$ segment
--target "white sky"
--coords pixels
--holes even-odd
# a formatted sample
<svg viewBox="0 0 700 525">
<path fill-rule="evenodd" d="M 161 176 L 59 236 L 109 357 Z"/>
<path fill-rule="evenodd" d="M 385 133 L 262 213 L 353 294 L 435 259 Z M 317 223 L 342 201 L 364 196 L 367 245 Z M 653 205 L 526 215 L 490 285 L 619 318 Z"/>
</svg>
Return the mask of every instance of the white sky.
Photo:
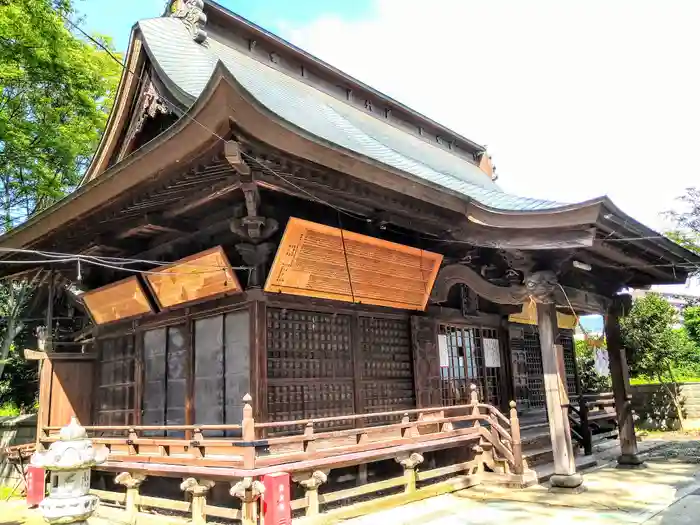
<svg viewBox="0 0 700 525">
<path fill-rule="evenodd" d="M 700 135 L 700 0 L 659 0 L 555 0 L 376 0 L 376 10 L 364 20 L 350 21 L 324 17 L 304 27 L 283 27 L 282 34 L 295 44 L 478 143 L 489 145 L 503 189 L 518 194 L 574 202 L 605 194 L 629 214 L 657 230 L 671 226 L 659 214 L 680 204 L 674 200 L 689 186 L 700 185 L 700 156 L 697 152 Z"/>
</svg>

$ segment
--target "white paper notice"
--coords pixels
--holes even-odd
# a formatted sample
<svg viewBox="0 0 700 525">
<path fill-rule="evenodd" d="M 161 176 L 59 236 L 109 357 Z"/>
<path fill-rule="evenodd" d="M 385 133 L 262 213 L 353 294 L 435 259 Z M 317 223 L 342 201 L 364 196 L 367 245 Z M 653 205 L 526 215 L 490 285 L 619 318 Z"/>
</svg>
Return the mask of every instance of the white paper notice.
<svg viewBox="0 0 700 525">
<path fill-rule="evenodd" d="M 500 368 L 500 352 L 499 343 L 498 339 L 483 338 L 483 345 L 485 360 L 485 366 L 491 368 Z"/>
<path fill-rule="evenodd" d="M 440 367 L 448 367 L 449 365 L 448 343 L 447 339 L 447 335 L 443 334 L 439 334 L 438 337 L 439 354 L 440 360 Z"/>
</svg>

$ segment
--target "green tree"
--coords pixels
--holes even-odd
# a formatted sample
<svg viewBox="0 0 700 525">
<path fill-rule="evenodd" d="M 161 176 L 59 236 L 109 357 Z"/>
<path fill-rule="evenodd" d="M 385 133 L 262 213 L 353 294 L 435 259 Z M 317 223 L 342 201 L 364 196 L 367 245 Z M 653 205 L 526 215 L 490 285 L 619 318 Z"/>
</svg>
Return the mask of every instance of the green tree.
<svg viewBox="0 0 700 525">
<path fill-rule="evenodd" d="M 679 229 L 666 232 L 666 235 L 677 243 L 686 248 L 700 254 L 700 189 L 693 187 L 686 189 L 686 193 L 678 199 L 685 205 L 685 211 L 670 211 L 665 214 L 675 222 Z"/>
<path fill-rule="evenodd" d="M 679 398 L 679 391 L 673 369 L 695 365 L 697 355 L 684 330 L 675 330 L 674 326 L 678 320 L 677 311 L 658 294 L 650 293 L 635 301 L 629 314 L 621 320 L 621 333 L 632 375 L 637 375 L 657 379 L 669 395 L 675 407 L 682 428 L 683 413 Z"/>
<path fill-rule="evenodd" d="M 0 232 L 10 229 L 34 213 L 51 205 L 77 186 L 99 141 L 122 69 L 106 51 L 73 33 L 66 20 L 74 15 L 71 0 L 0 0 L 0 214 Z M 95 37 L 107 47 L 111 45 L 106 37 Z"/>
<path fill-rule="evenodd" d="M 689 305 L 684 308 L 683 313 L 685 331 L 687 332 L 688 336 L 694 343 L 699 350 L 700 348 L 700 305 Z"/>
<path fill-rule="evenodd" d="M 121 72 L 121 67 L 110 54 L 112 45 L 108 38 L 99 36 L 93 37 L 109 51 L 85 38 L 68 20 L 75 16 L 72 0 L 0 0 L 0 234 L 5 232 L 63 197 L 78 185 L 102 134 Z M 2 321 L 0 332 L 0 377 L 7 362 L 7 373 L 19 374 L 17 378 L 3 378 L 0 388 L 1 399 L 7 399 L 17 387 L 16 379 L 24 381 L 20 352 L 10 352 L 14 342 L 24 328 L 21 318 L 33 290 L 33 284 L 26 282 L 0 283 L 0 314 Z"/>
</svg>

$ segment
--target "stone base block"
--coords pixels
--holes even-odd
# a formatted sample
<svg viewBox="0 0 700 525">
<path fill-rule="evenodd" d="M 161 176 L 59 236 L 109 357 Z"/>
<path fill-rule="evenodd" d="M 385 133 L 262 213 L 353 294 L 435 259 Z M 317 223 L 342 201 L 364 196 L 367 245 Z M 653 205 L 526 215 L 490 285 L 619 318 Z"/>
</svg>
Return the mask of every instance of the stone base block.
<svg viewBox="0 0 700 525">
<path fill-rule="evenodd" d="M 580 473 L 574 473 L 576 474 L 567 475 L 555 474 L 550 477 L 550 491 L 559 491 L 571 493 L 579 493 L 583 491 L 583 479 Z"/>
<path fill-rule="evenodd" d="M 635 469 L 646 468 L 646 466 L 641 458 L 636 454 L 623 454 L 618 457 L 617 462 L 617 468 L 624 469 Z"/>
</svg>

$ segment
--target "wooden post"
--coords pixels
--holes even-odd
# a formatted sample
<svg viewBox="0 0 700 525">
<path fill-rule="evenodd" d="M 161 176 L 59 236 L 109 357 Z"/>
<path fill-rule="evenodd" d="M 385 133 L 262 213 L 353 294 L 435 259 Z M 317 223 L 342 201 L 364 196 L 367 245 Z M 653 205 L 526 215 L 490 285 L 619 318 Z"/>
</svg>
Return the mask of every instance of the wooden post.
<svg viewBox="0 0 700 525">
<path fill-rule="evenodd" d="M 554 462 L 554 474 L 550 479 L 551 487 L 572 490 L 578 490 L 582 488 L 582 476 L 576 472 L 575 460 L 568 419 L 568 402 L 566 390 L 566 378 L 563 372 L 564 367 L 559 365 L 559 360 L 564 357 L 559 354 L 555 345 L 557 333 L 556 307 L 554 303 L 537 303 L 537 314 L 544 378 L 545 394 Z"/>
<path fill-rule="evenodd" d="M 202 525 L 206 523 L 206 514 L 205 510 L 206 502 L 206 493 L 216 484 L 212 481 L 206 480 L 197 480 L 194 478 L 185 478 L 180 486 L 181 490 L 190 493 L 192 496 L 191 508 L 192 520 L 192 525 Z"/>
<path fill-rule="evenodd" d="M 54 271 L 52 268 L 49 272 L 48 287 L 48 301 L 46 313 L 46 335 L 45 346 L 42 350 L 49 352 L 53 352 L 53 315 L 55 296 L 55 291 L 54 287 L 55 283 L 55 276 Z"/>
<path fill-rule="evenodd" d="M 243 398 L 244 405 L 243 409 L 242 430 L 242 438 L 244 442 L 246 442 L 243 454 L 243 468 L 248 469 L 255 469 L 255 458 L 256 452 L 254 444 L 256 439 L 255 430 L 255 423 L 253 415 L 252 402 L 252 397 L 247 393 Z"/>
<path fill-rule="evenodd" d="M 472 407 L 472 416 L 480 416 L 481 414 L 480 408 L 478 406 L 479 402 L 477 386 L 473 382 L 470 386 L 470 404 Z M 474 420 L 473 425 L 474 428 L 479 428 L 481 425 L 478 420 Z"/>
<path fill-rule="evenodd" d="M 425 460 L 422 455 L 417 453 L 405 453 L 395 458 L 395 459 L 404 469 L 405 489 L 404 491 L 407 495 L 416 491 L 416 467 Z"/>
<path fill-rule="evenodd" d="M 634 426 L 633 412 L 631 404 L 631 394 L 629 384 L 629 374 L 625 351 L 622 346 L 619 321 L 620 317 L 631 309 L 631 297 L 627 295 L 619 295 L 614 297 L 605 319 L 605 328 L 607 347 L 609 356 L 610 370 L 618 422 L 621 454 L 618 458 L 618 467 L 638 467 L 644 463 L 639 457 Z"/>
<path fill-rule="evenodd" d="M 308 453 L 314 452 L 316 448 L 313 436 L 314 436 L 314 426 L 313 422 L 309 422 L 305 427 L 304 432 L 304 437 L 306 438 L 304 442 L 304 451 Z"/>
<path fill-rule="evenodd" d="M 306 511 L 306 516 L 315 516 L 319 514 L 319 503 L 318 490 L 321 485 L 327 481 L 327 477 L 328 471 L 315 471 L 311 472 L 295 473 L 291 479 L 300 484 L 305 490 L 305 495 L 307 504 Z"/>
<path fill-rule="evenodd" d="M 593 452 L 592 447 L 592 435 L 590 425 L 588 418 L 588 403 L 583 395 L 580 395 L 579 408 L 579 413 L 581 425 L 581 435 L 583 442 L 584 455 L 592 455 Z"/>
<path fill-rule="evenodd" d="M 257 525 L 257 500 L 264 494 L 265 488 L 261 481 L 254 480 L 249 476 L 232 485 L 230 492 L 231 495 L 238 498 L 242 501 L 242 525 Z"/>
<path fill-rule="evenodd" d="M 146 477 L 145 475 L 136 473 L 122 472 L 115 477 L 115 483 L 125 486 L 126 490 L 125 512 L 126 512 L 127 523 L 132 525 L 136 523 L 139 507 L 139 489 Z"/>
<path fill-rule="evenodd" d="M 523 474 L 524 468 L 519 420 L 515 401 L 510 401 L 510 414 L 511 436 L 512 441 L 511 443 L 514 460 L 514 474 Z"/>
<path fill-rule="evenodd" d="M 368 482 L 368 463 L 363 463 L 358 466 L 358 476 L 356 484 L 359 486 L 366 485 Z"/>
</svg>

